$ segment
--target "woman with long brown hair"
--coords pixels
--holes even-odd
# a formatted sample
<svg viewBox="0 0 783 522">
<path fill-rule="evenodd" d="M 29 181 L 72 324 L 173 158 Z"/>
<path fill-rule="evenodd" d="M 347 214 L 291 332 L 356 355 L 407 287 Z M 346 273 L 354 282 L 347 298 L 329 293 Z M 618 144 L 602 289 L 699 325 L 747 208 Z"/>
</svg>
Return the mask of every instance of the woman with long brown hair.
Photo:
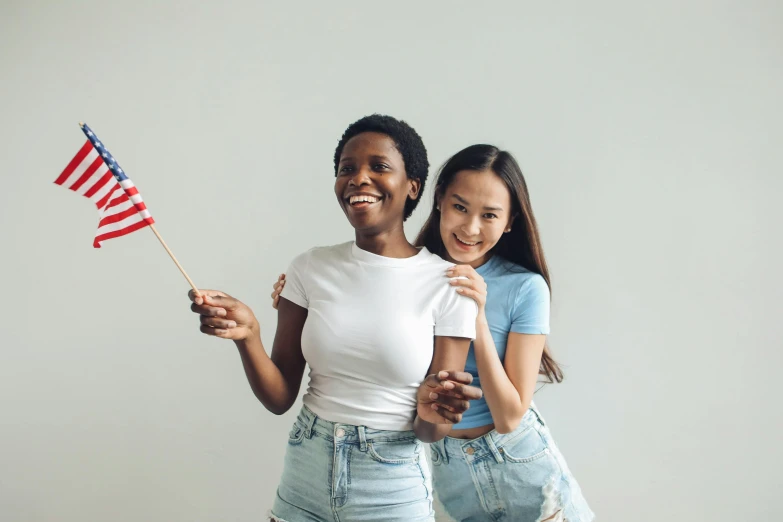
<svg viewBox="0 0 783 522">
<path fill-rule="evenodd" d="M 446 438 L 431 445 L 435 491 L 448 513 L 459 521 L 589 521 L 595 518 L 532 399 L 540 375 L 550 383 L 563 381 L 562 371 L 549 352 L 545 339 L 549 332 L 550 278 L 524 175 L 512 155 L 491 145 L 472 145 L 452 156 L 443 166 L 436 182 L 434 207 L 415 243 L 456 264 L 449 273 L 459 292 L 474 299 L 479 307 L 476 337 L 470 349 L 465 370 L 474 375 L 473 385 L 483 388 L 484 398 L 471 402 L 471 407 Z"/>
</svg>

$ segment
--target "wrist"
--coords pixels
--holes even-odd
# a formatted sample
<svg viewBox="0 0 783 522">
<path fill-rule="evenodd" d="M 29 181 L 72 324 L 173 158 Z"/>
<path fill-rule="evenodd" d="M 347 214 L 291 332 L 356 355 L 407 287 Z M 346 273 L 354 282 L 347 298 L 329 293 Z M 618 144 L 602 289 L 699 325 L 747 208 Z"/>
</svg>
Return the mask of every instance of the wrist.
<svg viewBox="0 0 783 522">
<path fill-rule="evenodd" d="M 254 316 L 248 327 L 248 331 L 249 333 L 248 337 L 251 338 L 257 337 L 260 338 L 260 325 Z"/>
<path fill-rule="evenodd" d="M 235 340 L 236 346 L 240 349 L 248 349 L 255 342 L 260 342 L 260 326 L 255 319 L 246 327 L 246 335 L 243 337 Z"/>
</svg>

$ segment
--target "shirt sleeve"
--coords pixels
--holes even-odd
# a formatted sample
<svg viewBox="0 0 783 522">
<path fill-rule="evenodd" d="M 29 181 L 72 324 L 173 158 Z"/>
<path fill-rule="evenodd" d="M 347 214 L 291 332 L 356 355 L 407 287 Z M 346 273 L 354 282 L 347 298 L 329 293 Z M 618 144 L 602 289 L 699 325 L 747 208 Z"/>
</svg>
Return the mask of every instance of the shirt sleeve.
<svg viewBox="0 0 783 522">
<path fill-rule="evenodd" d="M 549 319 L 550 315 L 550 294 L 548 285 L 542 276 L 535 273 L 531 278 L 527 279 L 519 288 L 514 305 L 510 330 L 512 332 L 528 334 L 550 334 L 550 329 Z"/>
<path fill-rule="evenodd" d="M 286 283 L 280 295 L 284 298 L 305 309 L 309 308 L 309 302 L 305 285 L 303 279 L 303 275 L 307 273 L 307 267 L 309 263 L 310 250 L 296 257 L 290 264 L 286 273 Z"/>
<path fill-rule="evenodd" d="M 478 307 L 474 300 L 468 297 L 458 294 L 455 288 L 449 285 L 449 290 L 440 316 L 434 327 L 434 335 L 439 336 L 460 337 L 464 338 L 475 339 L 476 333 L 476 320 L 478 311 Z"/>
</svg>

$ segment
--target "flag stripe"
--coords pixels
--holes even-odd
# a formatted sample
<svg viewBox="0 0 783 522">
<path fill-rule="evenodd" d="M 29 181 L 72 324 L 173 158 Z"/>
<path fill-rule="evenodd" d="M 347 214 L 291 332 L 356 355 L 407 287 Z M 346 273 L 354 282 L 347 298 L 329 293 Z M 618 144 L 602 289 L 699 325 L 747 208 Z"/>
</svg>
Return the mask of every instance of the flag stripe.
<svg viewBox="0 0 783 522">
<path fill-rule="evenodd" d="M 118 189 L 122 193 L 121 187 L 118 185 L 114 185 L 112 188 L 111 186 L 109 190 L 104 196 L 97 196 L 99 195 L 94 196 L 93 200 L 100 198 L 96 203 L 97 208 L 100 210 L 104 208 L 115 194 Z"/>
<path fill-rule="evenodd" d="M 155 222 L 151 217 L 150 221 L 143 219 L 137 212 L 120 221 L 117 221 L 113 223 L 109 223 L 99 228 L 97 232 L 95 233 L 96 237 L 106 233 L 118 231 L 130 226 L 139 221 L 151 224 Z"/>
<path fill-rule="evenodd" d="M 101 220 L 107 216 L 109 216 L 123 212 L 128 209 L 135 208 L 133 204 L 129 200 L 125 199 L 118 204 L 111 207 L 106 207 L 100 215 Z"/>
<path fill-rule="evenodd" d="M 137 210 L 131 204 L 131 207 L 123 210 L 111 215 L 106 215 L 100 220 L 99 225 L 99 232 L 104 226 L 108 225 L 122 221 L 127 218 L 134 215 L 138 214 Z"/>
<path fill-rule="evenodd" d="M 85 183 L 98 169 L 103 163 L 103 159 L 97 156 L 87 167 L 81 175 L 69 188 L 73 191 L 78 191 Z"/>
<path fill-rule="evenodd" d="M 118 185 L 114 179 L 111 179 L 106 183 L 89 198 L 90 200 L 94 202 L 100 211 L 109 199 L 112 193 L 120 187 Z M 104 201 L 104 205 L 100 205 L 101 201 Z"/>
<path fill-rule="evenodd" d="M 82 147 L 73 158 L 55 181 L 56 184 L 61 185 L 67 180 L 76 168 L 85 158 L 90 152 L 94 150 L 89 140 L 88 139 Z"/>
<path fill-rule="evenodd" d="M 79 180 L 82 175 L 92 164 L 95 160 L 99 158 L 97 151 L 92 150 L 78 166 L 72 171 L 68 177 L 63 183 L 62 185 L 67 188 L 71 188 L 74 183 Z"/>
<path fill-rule="evenodd" d="M 90 198 L 101 188 L 107 183 L 111 182 L 116 183 L 116 181 L 113 176 L 110 170 L 107 170 L 103 176 L 84 194 L 85 197 Z"/>
<path fill-rule="evenodd" d="M 150 224 L 144 221 L 139 221 L 139 222 L 132 224 L 125 228 L 116 230 L 99 235 L 95 237 L 93 244 L 94 248 L 101 248 L 100 242 L 127 234 L 140 229 Z"/>
<path fill-rule="evenodd" d="M 122 193 L 116 194 L 116 197 L 112 200 L 110 202 L 106 208 L 110 208 L 119 204 L 125 201 L 129 201 L 127 194 L 122 191 L 119 191 Z"/>
<path fill-rule="evenodd" d="M 95 189 L 97 190 L 104 187 L 103 186 L 106 182 L 105 174 L 112 174 L 105 164 L 100 166 L 95 172 L 76 192 L 78 194 L 92 199 L 92 196 L 88 196 L 87 193 L 97 185 L 95 184 L 101 184 Z M 115 180 L 114 184 L 116 184 Z"/>
</svg>

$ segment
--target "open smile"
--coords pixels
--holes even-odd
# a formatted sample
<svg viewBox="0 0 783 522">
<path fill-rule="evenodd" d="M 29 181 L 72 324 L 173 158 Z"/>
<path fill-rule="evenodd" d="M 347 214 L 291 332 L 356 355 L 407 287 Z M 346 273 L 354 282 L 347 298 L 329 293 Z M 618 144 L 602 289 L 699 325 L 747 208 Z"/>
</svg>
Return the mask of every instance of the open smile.
<svg viewBox="0 0 783 522">
<path fill-rule="evenodd" d="M 376 195 L 368 194 L 355 194 L 345 198 L 345 200 L 351 208 L 358 209 L 367 209 L 381 201 L 382 197 Z"/>
<path fill-rule="evenodd" d="M 482 243 L 481 241 L 477 241 L 473 242 L 461 239 L 460 237 L 453 233 L 454 238 L 456 239 L 456 243 L 458 247 L 465 251 L 469 251 L 476 247 Z"/>
</svg>

